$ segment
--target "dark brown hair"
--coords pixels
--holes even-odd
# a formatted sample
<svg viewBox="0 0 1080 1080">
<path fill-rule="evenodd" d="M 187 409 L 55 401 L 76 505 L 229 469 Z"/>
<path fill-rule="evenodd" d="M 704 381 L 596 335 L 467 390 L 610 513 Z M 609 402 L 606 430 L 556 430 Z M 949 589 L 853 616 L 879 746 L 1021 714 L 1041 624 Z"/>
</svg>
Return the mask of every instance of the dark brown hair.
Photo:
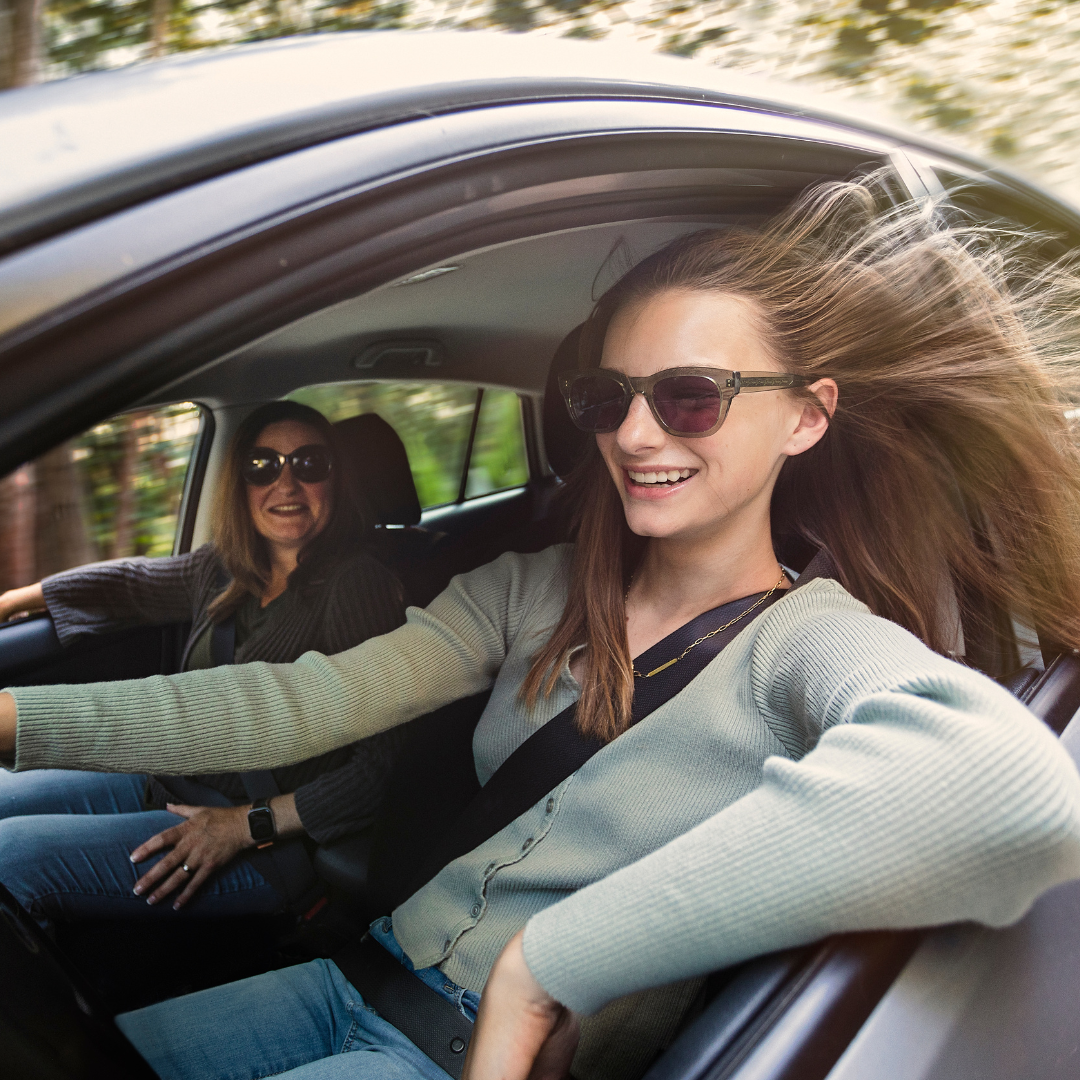
<svg viewBox="0 0 1080 1080">
<path fill-rule="evenodd" d="M 298 422 L 314 430 L 330 449 L 335 463 L 331 472 L 332 512 L 326 527 L 299 552 L 297 568 L 290 577 L 289 586 L 302 585 L 316 573 L 325 570 L 328 564 L 361 544 L 370 526 L 365 511 L 356 494 L 357 486 L 342 452 L 334 426 L 317 410 L 293 401 L 278 401 L 259 406 L 242 421 L 232 441 L 215 496 L 212 515 L 212 536 L 219 557 L 233 580 L 209 605 L 210 618 L 217 623 L 229 617 L 249 594 L 261 597 L 270 578 L 270 560 L 265 540 L 256 530 L 249 511 L 246 486 L 240 471 L 243 460 L 268 425 L 285 421 Z"/>
<path fill-rule="evenodd" d="M 1030 257 L 1034 240 L 999 228 L 939 222 L 920 206 L 884 208 L 878 178 L 856 183 L 818 185 L 760 231 L 709 229 L 678 240 L 635 267 L 598 302 L 582 337 L 582 365 L 598 365 L 606 331 L 616 312 L 668 290 L 710 291 L 746 298 L 757 308 L 764 343 L 785 371 L 837 380 L 840 399 L 826 435 L 812 449 L 784 463 L 773 497 L 774 530 L 793 532 L 832 554 L 846 588 L 878 615 L 895 621 L 944 654 L 954 650 L 960 621 L 965 637 L 1012 648 L 1011 616 L 1062 647 L 1080 647 L 1080 465 L 1065 410 L 1079 399 L 1068 383 L 1077 373 L 1078 278 L 1069 263 L 1047 266 Z M 618 495 L 594 443 L 568 484 L 578 516 L 568 604 L 550 639 L 537 655 L 521 692 L 529 704 L 549 691 L 572 648 L 587 645 L 578 721 L 583 731 L 610 740 L 627 725 L 634 686 L 626 633 L 624 586 L 645 545 L 627 527 Z M 951 581 L 958 604 L 942 603 Z"/>
</svg>

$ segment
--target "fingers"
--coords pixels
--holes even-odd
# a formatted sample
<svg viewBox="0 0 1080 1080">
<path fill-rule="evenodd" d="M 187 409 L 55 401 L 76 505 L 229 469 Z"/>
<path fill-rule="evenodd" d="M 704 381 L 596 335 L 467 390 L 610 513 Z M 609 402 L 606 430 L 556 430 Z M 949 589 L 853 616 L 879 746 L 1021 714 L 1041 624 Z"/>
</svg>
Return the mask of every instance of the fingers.
<svg viewBox="0 0 1080 1080">
<path fill-rule="evenodd" d="M 205 864 L 194 870 L 185 888 L 173 903 L 174 910 L 179 910 L 191 899 L 213 871 L 212 864 Z"/>
<path fill-rule="evenodd" d="M 152 837 L 131 852 L 129 857 L 132 863 L 139 863 L 144 861 L 152 855 L 168 847 L 172 847 L 180 842 L 185 833 L 184 826 L 175 826 Z"/>
<path fill-rule="evenodd" d="M 135 883 L 133 891 L 136 895 L 142 895 L 153 890 L 153 894 L 147 897 L 147 903 L 154 904 L 181 884 L 188 880 L 195 868 L 192 860 L 187 871 L 183 869 L 186 860 L 193 857 L 187 845 L 181 845 L 163 857 Z"/>
<path fill-rule="evenodd" d="M 205 809 L 205 807 L 192 806 L 188 805 L 167 803 L 166 807 L 169 812 L 188 819 L 192 818 L 195 814 Z"/>
<path fill-rule="evenodd" d="M 177 889 L 186 884 L 194 874 L 195 868 L 185 871 L 182 864 L 174 868 L 172 873 L 166 878 L 164 882 L 156 887 L 151 895 L 147 897 L 147 904 L 153 905 L 159 902 Z"/>
<path fill-rule="evenodd" d="M 563 1007 L 556 1024 L 538 1052 L 528 1076 L 528 1080 L 563 1080 L 568 1077 L 579 1040 L 580 1028 L 577 1016 L 568 1009 Z"/>
</svg>

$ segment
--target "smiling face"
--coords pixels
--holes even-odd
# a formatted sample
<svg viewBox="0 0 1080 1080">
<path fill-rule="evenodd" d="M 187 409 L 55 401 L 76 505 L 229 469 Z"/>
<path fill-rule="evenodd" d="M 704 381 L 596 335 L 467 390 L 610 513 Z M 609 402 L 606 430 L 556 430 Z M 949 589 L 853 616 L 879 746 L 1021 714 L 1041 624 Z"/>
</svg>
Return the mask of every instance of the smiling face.
<svg viewBox="0 0 1080 1080">
<path fill-rule="evenodd" d="M 715 542 L 722 534 L 768 536 L 769 504 L 773 486 L 785 459 L 810 447 L 825 431 L 824 423 L 816 425 L 803 400 L 786 391 L 736 395 L 720 430 L 705 438 L 679 438 L 662 431 L 642 394 L 636 395 L 620 428 L 595 438 L 622 499 L 628 526 L 639 536 Z M 640 378 L 671 367 L 701 366 L 754 371 L 781 371 L 781 365 L 770 355 L 759 331 L 760 319 L 752 302 L 726 294 L 671 289 L 621 311 L 612 320 L 605 339 L 602 366 Z"/>
<path fill-rule="evenodd" d="M 314 484 L 299 482 L 293 475 L 291 466 L 286 464 L 273 484 L 263 487 L 246 484 L 249 511 L 256 530 L 272 547 L 284 551 L 298 551 L 322 532 L 328 523 L 333 511 L 333 491 L 330 479 Z M 286 455 L 305 445 L 318 444 L 325 445 L 325 441 L 316 429 L 296 421 L 280 421 L 263 428 L 253 445 L 267 447 Z"/>
</svg>

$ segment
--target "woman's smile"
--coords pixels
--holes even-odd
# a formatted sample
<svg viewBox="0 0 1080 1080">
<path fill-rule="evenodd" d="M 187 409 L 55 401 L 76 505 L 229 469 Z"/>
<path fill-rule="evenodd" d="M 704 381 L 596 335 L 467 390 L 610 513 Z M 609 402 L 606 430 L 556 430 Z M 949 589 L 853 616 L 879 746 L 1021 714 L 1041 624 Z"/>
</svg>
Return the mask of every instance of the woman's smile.
<svg viewBox="0 0 1080 1080">
<path fill-rule="evenodd" d="M 624 466 L 622 470 L 624 476 L 626 492 L 632 498 L 652 499 L 665 498 L 684 489 L 697 473 L 699 469 L 669 465 L 646 465 L 636 467 Z"/>
</svg>

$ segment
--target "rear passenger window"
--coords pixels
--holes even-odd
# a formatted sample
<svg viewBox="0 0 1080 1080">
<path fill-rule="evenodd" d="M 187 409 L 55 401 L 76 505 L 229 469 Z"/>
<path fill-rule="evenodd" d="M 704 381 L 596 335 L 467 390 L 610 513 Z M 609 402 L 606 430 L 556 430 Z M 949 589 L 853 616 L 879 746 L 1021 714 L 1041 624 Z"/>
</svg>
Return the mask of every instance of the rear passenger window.
<svg viewBox="0 0 1080 1080">
<path fill-rule="evenodd" d="M 160 556 L 173 554 L 185 480 L 200 428 L 201 410 L 189 402 L 127 413 L 115 417 L 62 444 L 0 480 L 0 592 L 31 583 L 56 572 L 94 561 L 135 555 Z"/>
<path fill-rule="evenodd" d="M 527 481 L 528 476 L 520 398 L 510 391 L 495 389 L 480 390 L 479 411 L 466 482 L 465 498 L 471 498 L 522 485 Z"/>
<path fill-rule="evenodd" d="M 529 476 L 519 396 L 514 391 L 456 384 L 396 383 L 338 383 L 303 388 L 288 395 L 289 399 L 315 407 L 334 423 L 368 411 L 376 413 L 394 427 L 406 447 L 421 506 L 425 509 L 485 495 L 524 484 Z"/>
</svg>

